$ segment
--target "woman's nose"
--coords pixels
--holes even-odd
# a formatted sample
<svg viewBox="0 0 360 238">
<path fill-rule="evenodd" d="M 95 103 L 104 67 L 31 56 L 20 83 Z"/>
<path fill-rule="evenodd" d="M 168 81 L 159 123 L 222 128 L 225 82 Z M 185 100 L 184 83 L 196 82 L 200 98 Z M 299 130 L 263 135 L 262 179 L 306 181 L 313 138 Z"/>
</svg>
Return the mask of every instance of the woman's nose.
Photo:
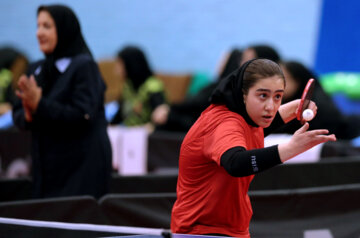
<svg viewBox="0 0 360 238">
<path fill-rule="evenodd" d="M 273 100 L 269 99 L 269 101 L 268 99 L 265 105 L 265 109 L 268 110 L 273 110 L 275 103 L 274 104 Z"/>
<path fill-rule="evenodd" d="M 41 35 L 41 30 L 39 27 L 36 31 L 36 35 L 38 39 Z"/>
</svg>

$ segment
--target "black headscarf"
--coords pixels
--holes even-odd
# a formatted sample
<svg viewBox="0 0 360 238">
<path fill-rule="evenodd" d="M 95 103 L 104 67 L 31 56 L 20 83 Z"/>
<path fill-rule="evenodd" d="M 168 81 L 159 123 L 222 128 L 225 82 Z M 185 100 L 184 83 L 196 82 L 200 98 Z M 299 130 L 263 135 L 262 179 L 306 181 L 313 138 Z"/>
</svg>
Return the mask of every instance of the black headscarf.
<svg viewBox="0 0 360 238">
<path fill-rule="evenodd" d="M 142 50 L 134 46 L 128 46 L 124 48 L 118 53 L 118 58 L 122 59 L 125 67 L 127 78 L 127 79 L 132 80 L 131 81 L 133 85 L 136 90 L 150 77 L 154 74 L 153 73 L 149 65 L 144 53 L 143 54 Z"/>
<path fill-rule="evenodd" d="M 0 49 L 0 69 L 4 69 L 2 68 L 8 69 L 12 69 L 10 68 L 14 65 L 13 64 L 18 57 L 21 56 L 21 53 L 14 49 L 10 47 L 5 47 Z"/>
<path fill-rule="evenodd" d="M 243 79 L 245 71 L 249 64 L 257 59 L 253 59 L 244 63 L 241 67 L 234 71 L 228 76 L 225 79 L 221 80 L 210 98 L 210 102 L 213 104 L 225 104 L 228 109 L 241 115 L 246 121 L 250 126 L 258 127 L 258 125 L 251 119 L 246 110 L 246 107 L 244 103 L 243 90 L 242 91 L 243 85 Z"/>
<path fill-rule="evenodd" d="M 66 6 L 62 5 L 41 5 L 37 11 L 37 16 L 42 11 L 46 11 L 50 14 L 54 21 L 56 26 L 57 36 L 57 44 L 53 52 L 49 54 L 46 54 L 46 58 L 42 66 L 41 72 L 39 76 L 39 84 L 43 89 L 43 93 L 46 94 L 51 88 L 59 74 L 55 66 L 55 60 L 65 57 L 72 57 L 84 53 L 92 55 L 82 35 L 80 25 L 78 20 L 76 16 L 72 10 Z"/>
<path fill-rule="evenodd" d="M 257 58 L 262 58 L 271 60 L 275 62 L 279 63 L 280 59 L 280 57 L 276 50 L 273 48 L 267 45 L 255 45 L 250 47 L 248 47 L 254 50 L 256 54 Z"/>
<path fill-rule="evenodd" d="M 240 64 L 242 53 L 240 50 L 235 48 L 231 51 L 224 68 L 220 74 L 218 78 L 218 82 L 219 81 L 227 76 L 240 66 Z"/>
</svg>

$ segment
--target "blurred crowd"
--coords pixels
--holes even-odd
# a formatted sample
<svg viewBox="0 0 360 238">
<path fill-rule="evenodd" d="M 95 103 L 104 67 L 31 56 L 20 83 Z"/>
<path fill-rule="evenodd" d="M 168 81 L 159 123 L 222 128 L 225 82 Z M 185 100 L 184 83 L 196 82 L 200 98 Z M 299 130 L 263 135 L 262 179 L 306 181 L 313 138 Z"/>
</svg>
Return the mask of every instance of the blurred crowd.
<svg viewBox="0 0 360 238">
<path fill-rule="evenodd" d="M 282 59 L 281 55 L 270 45 L 259 44 L 233 48 L 219 58 L 217 74 L 213 78 L 193 72 L 187 86 L 187 90 L 180 102 L 174 102 L 170 100 L 172 92 L 152 68 L 144 49 L 141 45 L 129 45 L 119 49 L 114 49 L 113 74 L 118 82 L 118 94 L 116 100 L 104 101 L 104 97 L 109 90 L 115 90 L 107 85 L 106 92 L 103 83 L 109 83 L 112 79 L 108 79 L 96 64 L 81 34 L 80 27 L 73 27 L 60 17 L 62 13 L 66 18 L 76 19 L 72 12 L 59 6 L 53 7 L 44 7 L 38 9 L 38 28 L 37 33 L 40 49 L 44 54 L 44 61 L 30 63 L 25 55 L 14 47 L 1 47 L 0 54 L 0 126 L 2 130 L 31 130 L 33 134 L 32 140 L 37 142 L 33 149 L 36 160 L 17 160 L 8 167 L 8 171 L 2 171 L 3 177 L 13 177 L 29 175 L 30 162 L 40 181 L 36 196 L 57 196 L 57 190 L 47 188 L 61 182 L 54 178 L 54 172 L 65 166 L 56 158 L 63 149 L 72 150 L 73 155 L 62 153 L 63 158 L 68 157 L 75 161 L 71 170 L 94 171 L 90 174 L 94 180 L 106 182 L 109 165 L 108 160 L 103 163 L 91 162 L 82 165 L 81 157 L 109 156 L 109 140 L 105 134 L 107 126 L 139 127 L 144 125 L 150 134 L 159 131 L 186 133 L 205 109 L 210 105 L 209 97 L 220 81 L 248 60 L 255 58 L 266 58 L 279 63 L 285 75 L 286 85 L 283 103 L 300 98 L 306 83 L 311 77 L 315 79 L 315 88 L 312 100 L 318 105 L 317 116 L 310 123 L 310 129 L 326 128 L 340 140 L 329 143 L 323 147 L 322 157 L 359 155 L 360 113 L 345 114 L 338 105 L 320 77 L 310 68 L 298 61 Z M 69 186 L 63 194 L 75 194 L 74 190 L 83 190 L 98 197 L 107 191 L 92 189 L 94 183 L 87 178 L 85 182 Z M 51 22 L 56 25 L 55 44 L 52 49 L 46 49 L 47 33 L 41 33 L 41 24 L 45 24 L 49 13 Z M 294 120 L 274 133 L 283 134 L 292 134 L 302 126 L 299 121 Z M 69 176 L 75 176 L 71 182 L 80 180 L 75 173 L 68 172 L 56 175 L 62 180 Z M 52 167 L 44 161 L 46 157 L 58 167 Z M 90 145 L 94 145 L 94 140 L 98 146 L 86 153 Z M 64 32 L 71 32 L 74 36 L 68 37 Z M 79 75 L 76 71 L 77 66 L 83 74 Z M 53 174 L 46 174 L 45 169 L 51 170 Z M 62 74 L 69 74 L 63 80 Z M 94 169 L 101 167 L 102 171 Z M 48 184 L 45 180 L 54 182 Z M 59 83 L 60 78 L 65 82 Z"/>
</svg>

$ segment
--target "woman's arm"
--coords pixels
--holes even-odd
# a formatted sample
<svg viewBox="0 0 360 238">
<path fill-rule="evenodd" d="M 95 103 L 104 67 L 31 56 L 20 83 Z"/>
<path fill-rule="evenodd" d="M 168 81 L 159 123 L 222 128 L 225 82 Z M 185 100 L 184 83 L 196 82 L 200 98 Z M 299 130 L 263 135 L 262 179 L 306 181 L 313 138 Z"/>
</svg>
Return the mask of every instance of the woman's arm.
<svg viewBox="0 0 360 238">
<path fill-rule="evenodd" d="M 247 176 L 261 172 L 265 170 L 281 163 L 278 151 L 278 145 L 273 146 L 261 149 L 247 150 L 243 147 L 234 147 L 224 152 L 220 159 L 220 163 L 231 176 L 238 177 L 242 177 Z"/>
<path fill-rule="evenodd" d="M 240 177 L 251 175 L 265 170 L 290 159 L 303 152 L 304 152 L 317 145 L 329 141 L 336 141 L 335 135 L 327 135 L 329 130 L 321 129 L 308 131 L 309 124 L 305 123 L 292 137 L 289 142 L 261 149 L 246 150 L 242 147 L 235 147 L 224 152 L 220 159 L 221 163 L 220 163 L 231 176 Z"/>
</svg>

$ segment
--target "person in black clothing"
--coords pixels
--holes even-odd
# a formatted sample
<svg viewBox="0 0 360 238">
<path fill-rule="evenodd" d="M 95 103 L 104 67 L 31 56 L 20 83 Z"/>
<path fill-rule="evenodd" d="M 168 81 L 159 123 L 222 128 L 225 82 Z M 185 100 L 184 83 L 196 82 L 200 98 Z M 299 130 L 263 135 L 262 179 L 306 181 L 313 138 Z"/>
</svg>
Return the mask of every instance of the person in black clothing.
<svg viewBox="0 0 360 238">
<path fill-rule="evenodd" d="M 166 104 L 161 105 L 154 110 L 152 117 L 152 121 L 156 126 L 156 130 L 187 132 L 200 115 L 210 104 L 209 98 L 216 87 L 220 81 L 233 71 L 240 66 L 240 62 L 242 53 L 241 50 L 235 48 L 231 50 L 219 75 L 217 79 L 201 90 L 195 95 L 187 98 L 182 103 L 174 104 L 170 105 Z"/>
<path fill-rule="evenodd" d="M 356 116 L 349 116 L 342 114 L 335 104 L 332 100 L 331 96 L 324 91 L 316 75 L 301 63 L 296 61 L 287 61 L 282 63 L 281 64 L 286 80 L 286 86 L 283 101 L 285 103 L 301 97 L 307 81 L 311 78 L 315 78 L 315 86 L 312 99 L 318 106 L 318 112 L 316 117 L 309 122 L 310 126 L 310 129 L 314 129 L 327 128 L 332 133 L 336 134 L 337 138 L 345 140 L 352 139 L 360 135 L 360 118 Z M 285 126 L 277 131 L 277 133 L 283 133 L 292 134 L 302 126 L 298 121 L 294 120 L 293 122 L 289 123 Z"/>
<path fill-rule="evenodd" d="M 15 104 L 13 112 L 13 120 L 18 128 L 32 130 L 32 169 L 34 189 L 34 197 L 38 198 L 81 195 L 91 195 L 98 198 L 108 192 L 111 170 L 111 148 L 107 133 L 107 123 L 104 112 L 104 92 L 106 87 L 95 62 L 83 38 L 78 20 L 74 13 L 70 8 L 60 5 L 39 6 L 37 13 L 37 36 L 40 48 L 46 58 L 30 65 L 27 75 L 22 75 L 18 82 L 19 89 L 16 93 L 20 100 Z"/>
</svg>

